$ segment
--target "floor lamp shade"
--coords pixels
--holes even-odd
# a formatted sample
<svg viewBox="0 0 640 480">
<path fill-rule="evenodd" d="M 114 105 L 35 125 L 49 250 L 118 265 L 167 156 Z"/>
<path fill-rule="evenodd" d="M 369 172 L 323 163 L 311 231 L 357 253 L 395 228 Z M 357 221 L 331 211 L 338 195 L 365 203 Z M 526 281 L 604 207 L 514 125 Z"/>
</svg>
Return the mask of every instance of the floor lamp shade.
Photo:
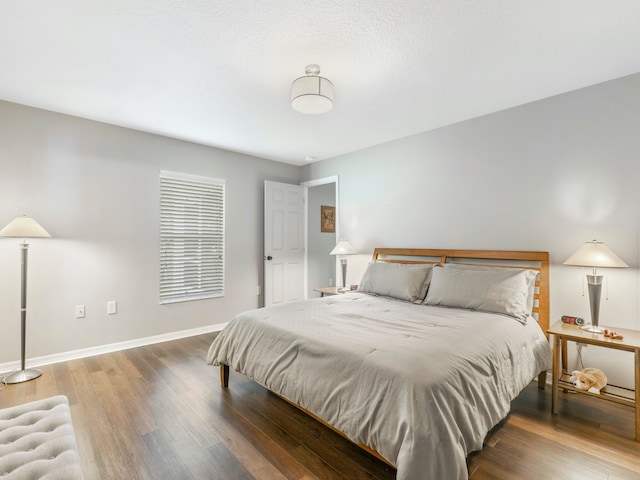
<svg viewBox="0 0 640 480">
<path fill-rule="evenodd" d="M 624 268 L 629 266 L 607 247 L 604 243 L 594 240 L 586 243 L 563 263 L 566 265 L 589 267 L 593 269 L 591 274 L 587 276 L 591 318 L 591 325 L 584 326 L 583 329 L 595 333 L 603 333 L 604 330 L 599 327 L 599 314 L 603 275 L 597 273 L 597 268 Z"/>
<path fill-rule="evenodd" d="M 339 255 L 341 264 L 342 276 L 342 287 L 346 289 L 346 278 L 347 260 L 345 256 L 358 253 L 353 247 L 348 240 L 341 239 L 330 253 L 330 255 Z"/>
<path fill-rule="evenodd" d="M 26 326 L 27 298 L 27 273 L 28 251 L 29 246 L 26 242 L 26 238 L 41 238 L 50 237 L 47 231 L 32 218 L 24 216 L 15 219 L 6 226 L 0 232 L 0 237 L 6 237 L 25 238 L 24 242 L 20 244 L 21 250 L 21 369 L 6 376 L 4 382 L 8 384 L 19 383 L 34 379 L 42 375 L 39 370 L 25 368 Z"/>
</svg>

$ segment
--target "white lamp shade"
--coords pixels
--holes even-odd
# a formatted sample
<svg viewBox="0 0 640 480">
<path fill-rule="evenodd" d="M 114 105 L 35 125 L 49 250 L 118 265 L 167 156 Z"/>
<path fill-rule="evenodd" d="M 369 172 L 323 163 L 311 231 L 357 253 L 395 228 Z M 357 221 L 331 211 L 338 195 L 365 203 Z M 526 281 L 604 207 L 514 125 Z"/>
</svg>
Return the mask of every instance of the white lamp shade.
<svg viewBox="0 0 640 480">
<path fill-rule="evenodd" d="M 39 224 L 31 217 L 22 216 L 16 218 L 1 230 L 0 231 L 0 237 L 12 237 L 27 238 L 46 237 L 50 237 L 50 234 Z"/>
<path fill-rule="evenodd" d="M 597 267 L 620 268 L 628 267 L 628 265 L 607 247 L 603 242 L 595 241 L 587 242 L 577 251 L 564 262 L 565 265 L 592 267 Z"/>
<path fill-rule="evenodd" d="M 320 114 L 328 112 L 333 107 L 333 84 L 326 78 L 314 75 L 297 78 L 293 83 L 291 91 L 291 104 L 294 109 L 305 114 Z"/>
<path fill-rule="evenodd" d="M 356 254 L 357 252 L 353 247 L 348 240 L 340 240 L 338 243 L 330 253 L 330 255 L 347 255 Z"/>
</svg>

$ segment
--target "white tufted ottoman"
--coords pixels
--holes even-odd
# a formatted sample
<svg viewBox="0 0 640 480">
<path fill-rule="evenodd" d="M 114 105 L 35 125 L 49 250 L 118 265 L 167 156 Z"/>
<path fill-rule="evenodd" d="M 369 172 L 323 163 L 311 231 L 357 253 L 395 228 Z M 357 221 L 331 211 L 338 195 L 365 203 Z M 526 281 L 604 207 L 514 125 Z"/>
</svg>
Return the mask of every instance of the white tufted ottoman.
<svg viewBox="0 0 640 480">
<path fill-rule="evenodd" d="M 58 396 L 0 410 L 0 480 L 74 480 L 83 478 L 68 401 L 65 396 Z"/>
</svg>

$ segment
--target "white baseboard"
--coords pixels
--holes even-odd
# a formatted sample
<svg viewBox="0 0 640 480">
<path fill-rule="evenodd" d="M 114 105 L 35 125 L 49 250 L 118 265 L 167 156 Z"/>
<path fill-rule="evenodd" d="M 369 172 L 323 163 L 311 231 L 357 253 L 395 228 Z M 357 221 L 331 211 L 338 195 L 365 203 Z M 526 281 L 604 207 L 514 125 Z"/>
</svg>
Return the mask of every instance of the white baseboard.
<svg viewBox="0 0 640 480">
<path fill-rule="evenodd" d="M 121 342 L 99 346 L 75 350 L 61 353 L 26 359 L 26 367 L 29 368 L 41 366 L 98 355 L 153 344 L 159 343 L 202 334 L 220 331 L 228 324 L 224 323 L 164 334 Z M 20 360 L 17 361 L 0 364 L 0 372 L 8 372 L 20 369 Z"/>
</svg>

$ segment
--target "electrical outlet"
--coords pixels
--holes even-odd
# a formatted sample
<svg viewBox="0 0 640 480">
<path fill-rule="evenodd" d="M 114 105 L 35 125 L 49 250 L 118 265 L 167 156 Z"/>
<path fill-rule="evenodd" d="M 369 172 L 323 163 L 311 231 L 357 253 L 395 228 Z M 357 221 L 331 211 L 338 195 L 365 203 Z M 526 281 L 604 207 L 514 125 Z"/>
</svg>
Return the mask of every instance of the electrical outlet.
<svg viewBox="0 0 640 480">
<path fill-rule="evenodd" d="M 256 290 L 256 295 L 259 296 L 261 295 L 261 286 L 259 285 L 257 285 Z"/>
<path fill-rule="evenodd" d="M 333 280 L 334 279 L 330 278 L 329 277 L 328 286 L 333 286 Z"/>
<path fill-rule="evenodd" d="M 85 316 L 85 305 L 76 305 L 76 318 L 84 318 Z"/>
<path fill-rule="evenodd" d="M 115 301 L 108 301 L 107 304 L 107 314 L 109 315 L 116 314 L 117 312 L 117 302 Z"/>
</svg>

